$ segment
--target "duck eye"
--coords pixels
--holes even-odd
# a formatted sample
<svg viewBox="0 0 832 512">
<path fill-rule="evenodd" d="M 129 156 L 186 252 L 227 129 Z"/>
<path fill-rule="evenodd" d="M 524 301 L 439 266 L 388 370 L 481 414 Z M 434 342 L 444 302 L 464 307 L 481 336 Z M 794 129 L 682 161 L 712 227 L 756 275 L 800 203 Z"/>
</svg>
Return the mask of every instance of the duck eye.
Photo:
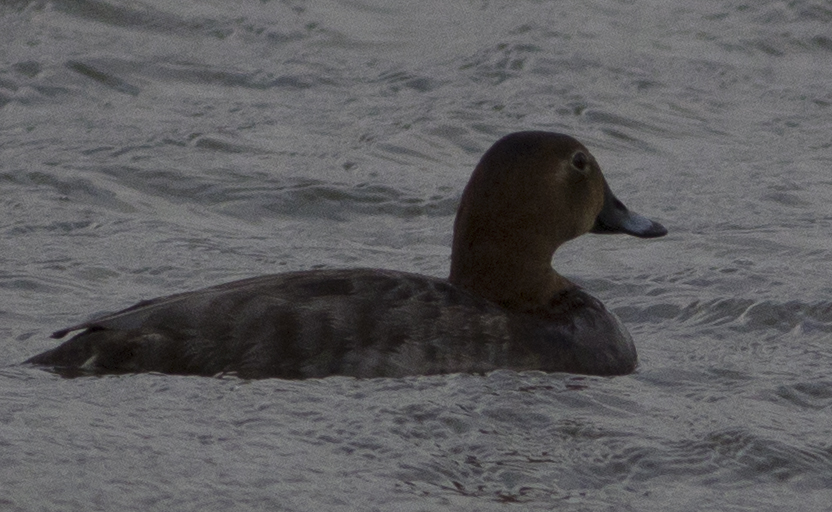
<svg viewBox="0 0 832 512">
<path fill-rule="evenodd" d="M 580 151 L 574 154 L 572 159 L 572 163 L 573 167 L 580 171 L 585 171 L 587 167 L 588 162 L 588 158 L 586 154 Z"/>
</svg>

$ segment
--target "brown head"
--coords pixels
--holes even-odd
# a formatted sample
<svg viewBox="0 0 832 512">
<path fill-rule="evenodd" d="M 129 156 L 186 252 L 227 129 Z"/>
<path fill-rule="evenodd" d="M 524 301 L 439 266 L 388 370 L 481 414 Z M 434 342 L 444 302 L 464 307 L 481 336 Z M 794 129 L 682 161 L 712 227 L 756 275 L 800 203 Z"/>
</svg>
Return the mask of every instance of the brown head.
<svg viewBox="0 0 832 512">
<path fill-rule="evenodd" d="M 455 222 L 450 282 L 514 310 L 527 310 L 546 304 L 555 293 L 572 285 L 551 268 L 551 259 L 556 249 L 565 242 L 587 232 L 608 233 L 626 233 L 641 237 L 663 236 L 667 232 L 661 225 L 629 211 L 611 192 L 595 159 L 581 143 L 570 136 L 547 132 L 518 132 L 500 139 L 483 155 L 463 193 Z"/>
</svg>

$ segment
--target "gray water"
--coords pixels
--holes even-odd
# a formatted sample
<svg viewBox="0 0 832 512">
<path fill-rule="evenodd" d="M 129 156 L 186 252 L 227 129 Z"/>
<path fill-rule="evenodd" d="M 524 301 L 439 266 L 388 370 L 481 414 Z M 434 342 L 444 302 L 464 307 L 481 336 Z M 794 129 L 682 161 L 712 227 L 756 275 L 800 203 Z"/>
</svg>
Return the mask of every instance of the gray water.
<svg viewBox="0 0 832 512">
<path fill-rule="evenodd" d="M 825 1 L 419 1 L 64 1 L 3 2 L 0 14 L 0 362 L 0 511 L 73 510 L 489 511 L 524 510 L 738 511 L 829 511 L 832 501 L 832 187 L 832 5 Z M 637 373 L 621 378 L 597 378 L 532 372 L 369 380 L 255 381 L 150 375 L 66 379 L 16 363 L 55 344 L 47 335 L 58 328 L 144 299 L 254 275 L 297 269 L 371 266 L 446 276 L 453 217 L 460 192 L 480 154 L 501 135 L 528 128 L 561 131 L 575 136 L 594 152 L 618 196 L 632 208 L 665 224 L 671 233 L 661 240 L 586 236 L 561 248 L 553 264 L 619 313 L 636 340 L 642 362 Z"/>
</svg>

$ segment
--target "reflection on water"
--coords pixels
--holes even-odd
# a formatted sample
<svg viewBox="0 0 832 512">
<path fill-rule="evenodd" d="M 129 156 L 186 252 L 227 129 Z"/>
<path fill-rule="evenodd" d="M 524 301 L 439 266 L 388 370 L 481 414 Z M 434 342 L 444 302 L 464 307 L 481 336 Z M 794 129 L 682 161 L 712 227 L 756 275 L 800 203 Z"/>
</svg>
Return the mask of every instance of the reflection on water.
<svg viewBox="0 0 832 512">
<path fill-rule="evenodd" d="M 148 375 L 68 380 L 14 365 L 2 369 L 0 502 L 10 509 L 153 509 L 500 510 L 515 502 L 527 510 L 827 510 L 832 486 L 832 426 L 830 246 L 829 156 L 832 9 L 820 2 L 486 2 L 389 5 L 369 2 L 272 2 L 221 4 L 55 0 L 0 5 L 0 37 L 7 54 L 0 64 L 0 227 L 1 359 L 15 363 L 52 345 L 47 333 L 101 311 L 125 307 L 137 300 L 263 273 L 319 267 L 378 266 L 443 276 L 447 271 L 452 220 L 460 192 L 481 152 L 503 134 L 523 129 L 547 129 L 574 134 L 594 152 L 622 201 L 668 226 L 669 237 L 648 243 L 616 237 L 585 237 L 560 249 L 554 264 L 613 308 L 634 334 L 642 362 L 636 375 L 612 379 L 508 372 L 394 380 L 246 381 Z"/>
</svg>

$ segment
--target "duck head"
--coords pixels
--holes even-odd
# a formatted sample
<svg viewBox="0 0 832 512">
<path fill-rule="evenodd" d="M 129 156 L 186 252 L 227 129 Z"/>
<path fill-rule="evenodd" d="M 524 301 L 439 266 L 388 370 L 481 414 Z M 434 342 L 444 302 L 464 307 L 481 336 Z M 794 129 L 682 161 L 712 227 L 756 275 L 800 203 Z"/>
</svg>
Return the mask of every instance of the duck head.
<svg viewBox="0 0 832 512">
<path fill-rule="evenodd" d="M 451 282 L 512 310 L 526 310 L 544 305 L 559 291 L 573 285 L 550 267 L 553 254 L 560 245 L 585 233 L 624 233 L 643 238 L 659 237 L 668 233 L 662 225 L 627 209 L 612 193 L 596 160 L 582 144 L 570 136 L 547 132 L 518 132 L 500 139 L 482 157 L 463 192 L 455 223 L 450 278 Z"/>
</svg>

